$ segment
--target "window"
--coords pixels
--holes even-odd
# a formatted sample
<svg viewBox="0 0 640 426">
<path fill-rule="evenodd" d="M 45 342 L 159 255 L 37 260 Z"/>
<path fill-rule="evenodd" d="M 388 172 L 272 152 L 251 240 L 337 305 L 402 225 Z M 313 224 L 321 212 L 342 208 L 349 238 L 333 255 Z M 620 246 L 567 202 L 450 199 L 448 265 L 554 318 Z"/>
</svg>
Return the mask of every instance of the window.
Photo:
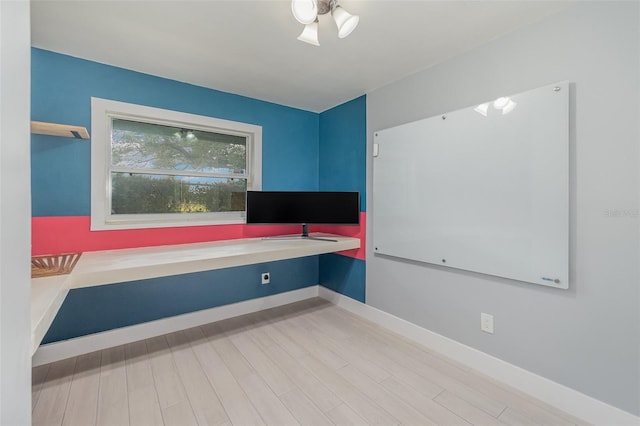
<svg viewBox="0 0 640 426">
<path fill-rule="evenodd" d="M 244 223 L 246 190 L 261 190 L 261 127 L 242 123 L 101 99 L 92 98 L 92 185 L 91 230 L 164 227 L 240 223 Z"/>
</svg>

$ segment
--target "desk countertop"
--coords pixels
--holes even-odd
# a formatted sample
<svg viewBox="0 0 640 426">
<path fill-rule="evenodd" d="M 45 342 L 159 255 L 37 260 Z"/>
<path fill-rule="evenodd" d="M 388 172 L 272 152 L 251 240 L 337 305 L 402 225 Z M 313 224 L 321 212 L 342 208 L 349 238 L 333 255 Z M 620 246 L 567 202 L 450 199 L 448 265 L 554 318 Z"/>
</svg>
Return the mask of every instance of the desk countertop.
<svg viewBox="0 0 640 426">
<path fill-rule="evenodd" d="M 360 240 L 356 238 L 325 235 L 336 241 L 329 241 L 309 239 L 262 239 L 258 238 L 152 247 L 100 251 L 83 253 L 71 274 L 32 279 L 31 311 L 32 345 L 32 354 L 37 349 L 70 289 L 110 284 L 129 281 L 233 267 L 355 249 L 360 248 Z M 326 236 L 316 234 L 312 236 Z"/>
</svg>

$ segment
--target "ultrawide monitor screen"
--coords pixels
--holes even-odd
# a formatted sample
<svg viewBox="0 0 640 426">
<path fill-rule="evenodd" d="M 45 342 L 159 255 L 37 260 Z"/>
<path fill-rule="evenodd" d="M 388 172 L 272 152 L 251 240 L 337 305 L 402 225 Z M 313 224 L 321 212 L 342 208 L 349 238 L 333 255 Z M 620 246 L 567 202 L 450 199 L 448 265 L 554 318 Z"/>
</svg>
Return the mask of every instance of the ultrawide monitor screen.
<svg viewBox="0 0 640 426">
<path fill-rule="evenodd" d="M 247 191 L 247 202 L 246 207 L 247 213 L 246 222 L 250 224 L 359 224 L 360 209 L 358 192 L 296 191 Z"/>
</svg>

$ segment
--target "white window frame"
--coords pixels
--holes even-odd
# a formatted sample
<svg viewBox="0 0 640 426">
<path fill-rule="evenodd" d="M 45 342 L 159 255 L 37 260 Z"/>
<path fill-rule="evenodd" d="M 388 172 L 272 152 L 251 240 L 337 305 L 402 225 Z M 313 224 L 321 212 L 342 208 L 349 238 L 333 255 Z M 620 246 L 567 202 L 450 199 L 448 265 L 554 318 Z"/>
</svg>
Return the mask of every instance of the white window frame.
<svg viewBox="0 0 640 426">
<path fill-rule="evenodd" d="M 98 98 L 91 97 L 92 124 L 91 151 L 91 230 L 138 229 L 246 223 L 246 212 L 227 212 L 164 214 L 144 214 L 112 215 L 110 210 L 111 200 L 111 119 L 116 118 L 205 131 L 247 136 L 247 190 L 262 190 L 262 126 L 175 111 Z"/>
</svg>

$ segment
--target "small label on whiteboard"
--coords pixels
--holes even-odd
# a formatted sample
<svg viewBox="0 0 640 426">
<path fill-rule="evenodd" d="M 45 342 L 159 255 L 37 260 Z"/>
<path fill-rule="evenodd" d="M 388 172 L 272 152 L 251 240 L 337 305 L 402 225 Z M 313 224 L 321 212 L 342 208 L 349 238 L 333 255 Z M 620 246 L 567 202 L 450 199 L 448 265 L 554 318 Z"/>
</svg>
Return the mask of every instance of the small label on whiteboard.
<svg viewBox="0 0 640 426">
<path fill-rule="evenodd" d="M 379 144 L 375 143 L 373 145 L 373 157 L 378 157 L 379 153 Z"/>
</svg>

